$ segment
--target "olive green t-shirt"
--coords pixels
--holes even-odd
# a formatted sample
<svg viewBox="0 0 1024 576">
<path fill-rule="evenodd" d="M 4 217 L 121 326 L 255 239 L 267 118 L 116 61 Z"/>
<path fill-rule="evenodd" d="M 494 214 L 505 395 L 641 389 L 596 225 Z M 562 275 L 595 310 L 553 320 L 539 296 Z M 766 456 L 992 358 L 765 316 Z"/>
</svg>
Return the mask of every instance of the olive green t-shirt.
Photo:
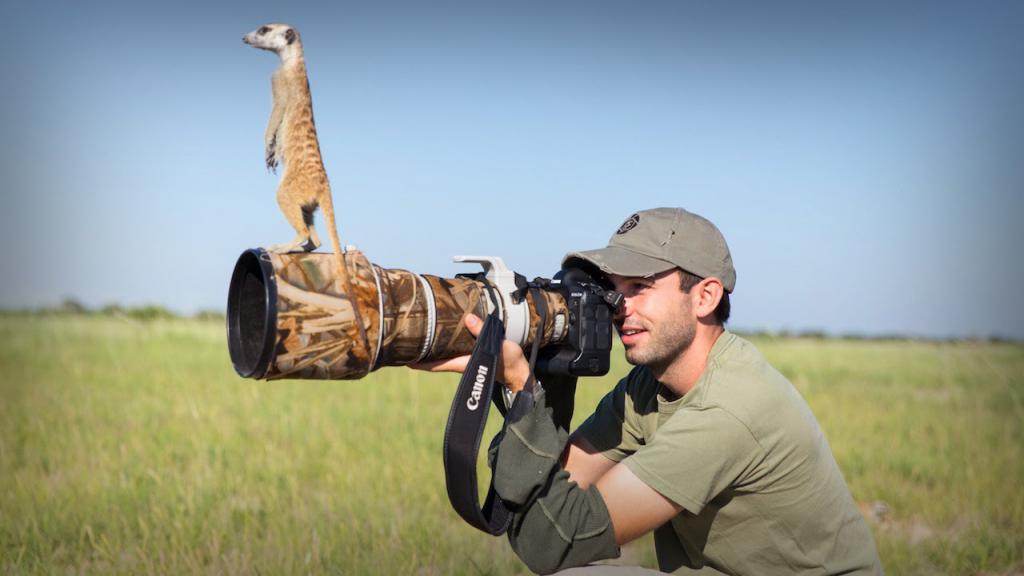
<svg viewBox="0 0 1024 576">
<path fill-rule="evenodd" d="M 682 568 L 711 568 L 730 574 L 876 574 L 882 571 L 873 538 L 852 498 L 823 433 L 807 404 L 787 379 L 769 365 L 752 344 L 727 331 L 717 339 L 700 380 L 685 396 L 678 398 L 656 381 L 646 367 L 637 367 L 610 392 L 576 433 L 614 461 L 623 463 L 645 483 L 685 509 L 654 533 L 659 568 L 669 572 Z"/>
</svg>

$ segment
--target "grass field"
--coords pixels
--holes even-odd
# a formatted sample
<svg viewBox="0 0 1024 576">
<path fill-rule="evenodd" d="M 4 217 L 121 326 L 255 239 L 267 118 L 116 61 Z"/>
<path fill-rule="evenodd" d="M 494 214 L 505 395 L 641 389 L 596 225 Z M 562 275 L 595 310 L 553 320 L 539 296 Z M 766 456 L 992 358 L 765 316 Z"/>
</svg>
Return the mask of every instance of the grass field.
<svg viewBox="0 0 1024 576">
<path fill-rule="evenodd" d="M 460 574 L 513 574 L 525 572 L 503 539 L 490 538 L 468 527 L 448 508 L 441 464 L 441 441 L 455 377 L 388 368 L 358 382 L 242 381 L 229 366 L 222 323 L 182 319 L 141 321 L 105 317 L 0 315 L 0 573 L 163 574 L 203 573 Z M 855 497 L 868 516 L 889 574 L 1021 574 L 1024 564 L 1024 345 L 793 340 L 755 340 L 769 359 L 793 381 L 815 411 Z M 615 378 L 581 381 L 577 415 L 586 415 Z M 627 560 L 654 566 L 653 543 L 645 538 L 624 549 Z M 612 373 L 626 372 L 619 353 Z"/>
</svg>

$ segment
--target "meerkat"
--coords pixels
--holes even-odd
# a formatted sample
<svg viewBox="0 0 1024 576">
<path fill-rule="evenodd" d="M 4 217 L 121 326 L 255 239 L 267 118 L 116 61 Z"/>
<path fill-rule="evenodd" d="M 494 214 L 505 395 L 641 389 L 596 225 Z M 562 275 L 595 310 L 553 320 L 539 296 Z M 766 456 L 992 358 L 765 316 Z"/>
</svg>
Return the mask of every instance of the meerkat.
<svg viewBox="0 0 1024 576">
<path fill-rule="evenodd" d="M 269 23 L 243 36 L 243 42 L 253 47 L 274 52 L 280 57 L 280 64 L 272 76 L 272 108 L 265 136 L 265 161 L 268 169 L 275 172 L 279 163 L 285 164 L 277 192 L 278 205 L 297 233 L 296 239 L 290 243 L 274 245 L 268 248 L 269 252 L 284 253 L 299 250 L 312 251 L 321 245 L 313 224 L 313 215 L 317 207 L 321 208 L 338 265 L 342 290 L 353 304 L 356 322 L 368 354 L 369 348 L 364 326 L 353 296 L 352 287 L 336 227 L 331 190 L 323 163 L 313 116 L 311 96 L 300 35 L 294 27 L 281 23 Z"/>
</svg>

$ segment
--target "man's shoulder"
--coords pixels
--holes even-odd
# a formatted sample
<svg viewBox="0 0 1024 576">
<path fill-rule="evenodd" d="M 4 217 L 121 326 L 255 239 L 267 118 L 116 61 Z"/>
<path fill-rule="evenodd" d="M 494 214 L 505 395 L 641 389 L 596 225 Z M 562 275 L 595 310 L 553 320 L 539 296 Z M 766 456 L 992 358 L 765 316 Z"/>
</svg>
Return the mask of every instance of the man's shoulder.
<svg viewBox="0 0 1024 576">
<path fill-rule="evenodd" d="M 787 382 L 784 376 L 770 364 L 753 343 L 733 333 L 725 331 L 714 346 L 706 364 L 705 370 L 698 385 L 705 385 L 709 392 L 725 386 L 740 385 L 753 381 Z"/>
<path fill-rule="evenodd" d="M 720 338 L 709 357 L 705 371 L 698 385 L 701 397 L 693 399 L 703 407 L 721 407 L 745 421 L 777 406 L 803 403 L 797 391 L 785 376 L 770 364 L 753 343 L 739 336 L 727 331 Z"/>
<path fill-rule="evenodd" d="M 750 341 L 726 329 L 721 335 L 713 347 L 708 359 L 708 364 L 735 370 L 771 370 L 771 367 L 759 349 Z"/>
</svg>

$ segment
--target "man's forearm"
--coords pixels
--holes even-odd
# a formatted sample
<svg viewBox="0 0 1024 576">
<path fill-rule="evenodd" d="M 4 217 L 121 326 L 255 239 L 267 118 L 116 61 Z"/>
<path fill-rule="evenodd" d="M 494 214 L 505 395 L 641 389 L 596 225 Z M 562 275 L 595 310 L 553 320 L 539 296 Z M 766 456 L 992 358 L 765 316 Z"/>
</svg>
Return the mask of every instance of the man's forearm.
<svg viewBox="0 0 1024 576">
<path fill-rule="evenodd" d="M 579 429 L 570 436 L 569 441 L 561 460 L 561 465 L 570 474 L 570 479 L 578 484 L 581 488 L 585 489 L 595 483 L 617 463 L 602 453 L 585 438 L 579 436 Z"/>
<path fill-rule="evenodd" d="M 569 435 L 555 426 L 551 416 L 553 410 L 546 405 L 545 391 L 539 386 L 533 398 L 535 404 L 519 419 L 508 426 L 500 443 L 495 458 L 494 482 L 496 491 L 514 510 L 514 519 L 508 535 L 513 548 L 530 569 L 539 573 L 549 573 L 564 568 L 583 565 L 597 560 L 618 556 L 619 551 L 608 512 L 602 497 L 595 487 L 584 490 L 569 479 L 569 475 L 558 462 Z"/>
<path fill-rule="evenodd" d="M 566 568 L 585 565 L 598 560 L 617 557 L 619 552 L 609 515 L 602 497 L 595 486 L 585 490 L 569 480 L 568 472 L 560 469 L 550 477 L 549 484 L 539 497 L 523 509 L 516 512 L 508 536 L 514 551 L 534 573 L 546 574 Z"/>
</svg>

